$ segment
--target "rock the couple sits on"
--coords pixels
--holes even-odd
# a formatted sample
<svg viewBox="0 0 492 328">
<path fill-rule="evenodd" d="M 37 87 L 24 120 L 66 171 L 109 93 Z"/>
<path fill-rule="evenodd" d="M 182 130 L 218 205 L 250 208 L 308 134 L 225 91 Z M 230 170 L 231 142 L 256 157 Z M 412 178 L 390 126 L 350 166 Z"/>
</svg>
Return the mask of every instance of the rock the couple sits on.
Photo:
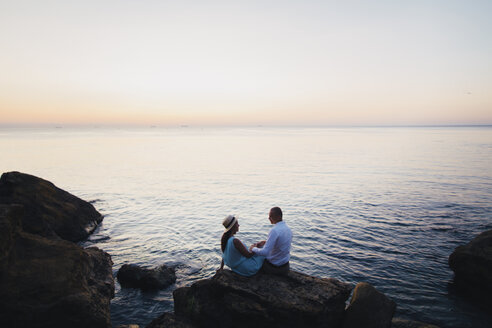
<svg viewBox="0 0 492 328">
<path fill-rule="evenodd" d="M 234 236 L 239 230 L 239 223 L 237 217 L 230 215 L 223 220 L 225 230 L 221 239 L 221 249 L 223 253 L 223 258 L 219 270 L 223 269 L 224 264 L 228 266 L 232 271 L 244 276 L 251 276 L 261 271 L 268 274 L 286 275 L 289 271 L 289 263 L 292 238 L 292 233 L 290 229 L 284 221 L 282 212 L 279 207 L 273 207 L 269 213 L 269 220 L 274 226 L 270 231 L 267 239 L 252 245 L 248 249 L 239 239 Z"/>
</svg>

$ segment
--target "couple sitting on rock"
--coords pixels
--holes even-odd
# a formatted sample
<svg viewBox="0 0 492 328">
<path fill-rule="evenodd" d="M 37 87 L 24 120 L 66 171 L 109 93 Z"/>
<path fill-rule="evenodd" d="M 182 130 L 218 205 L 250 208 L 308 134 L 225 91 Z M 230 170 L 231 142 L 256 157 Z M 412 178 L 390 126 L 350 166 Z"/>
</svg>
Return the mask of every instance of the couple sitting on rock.
<svg viewBox="0 0 492 328">
<path fill-rule="evenodd" d="M 269 234 L 267 240 L 256 243 L 247 248 L 241 241 L 234 236 L 239 230 L 239 226 L 238 219 L 234 216 L 230 215 L 225 218 L 223 222 L 225 229 L 221 239 L 221 247 L 223 254 L 221 265 L 219 270 L 223 269 L 224 263 L 233 271 L 243 276 L 251 276 L 255 274 L 259 271 L 269 274 L 286 275 L 289 271 L 289 262 L 292 237 L 292 233 L 290 229 L 282 219 L 282 212 L 279 207 L 275 207 L 270 210 L 269 215 L 270 223 L 274 225 Z"/>
</svg>

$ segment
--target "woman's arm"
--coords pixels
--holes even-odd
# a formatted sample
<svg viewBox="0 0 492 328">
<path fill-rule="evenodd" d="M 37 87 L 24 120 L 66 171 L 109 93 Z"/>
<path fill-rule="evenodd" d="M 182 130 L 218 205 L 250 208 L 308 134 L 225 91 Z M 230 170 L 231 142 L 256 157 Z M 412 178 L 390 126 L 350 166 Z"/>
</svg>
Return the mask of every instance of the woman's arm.
<svg viewBox="0 0 492 328">
<path fill-rule="evenodd" d="M 252 257 L 255 254 L 253 253 L 248 251 L 244 245 L 239 239 L 235 238 L 234 238 L 233 242 L 236 249 L 244 256 L 248 258 Z"/>
<path fill-rule="evenodd" d="M 224 266 L 224 262 L 223 259 L 222 259 L 220 267 L 217 271 L 218 271 L 222 270 Z"/>
</svg>

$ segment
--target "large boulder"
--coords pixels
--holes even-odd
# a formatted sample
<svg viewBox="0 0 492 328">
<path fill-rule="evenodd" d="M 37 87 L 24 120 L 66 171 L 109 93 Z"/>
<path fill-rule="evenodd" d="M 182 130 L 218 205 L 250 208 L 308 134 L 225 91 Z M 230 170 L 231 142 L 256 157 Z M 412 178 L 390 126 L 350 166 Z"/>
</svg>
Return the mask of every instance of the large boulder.
<svg viewBox="0 0 492 328">
<path fill-rule="evenodd" d="M 347 307 L 345 321 L 343 327 L 346 328 L 358 328 L 362 327 L 367 328 L 390 328 L 392 323 L 392 318 L 396 308 L 396 303 L 389 299 L 382 293 L 378 291 L 371 285 L 364 282 L 356 284 L 349 306 Z"/>
<path fill-rule="evenodd" d="M 449 258 L 449 265 L 455 274 L 455 282 L 459 285 L 465 286 L 468 293 L 474 294 L 478 296 L 489 296 L 492 289 L 492 230 L 488 230 L 480 234 L 467 244 L 456 248 Z"/>
<path fill-rule="evenodd" d="M 138 265 L 132 264 L 124 264 L 117 273 L 117 277 L 119 282 L 122 287 L 139 288 L 144 290 L 161 289 L 170 285 L 176 281 L 175 269 L 164 265 L 151 269 L 139 267 Z"/>
<path fill-rule="evenodd" d="M 71 242 L 57 238 L 51 239 L 23 231 L 22 223 L 24 216 L 24 208 L 19 205 L 0 205 L 0 322 L 2 327 L 85 327 L 110 327 L 110 300 L 114 294 L 114 283 L 112 273 L 112 261 L 108 254 L 96 248 L 84 249 Z"/>
<path fill-rule="evenodd" d="M 55 237 L 57 236 L 70 241 L 79 241 L 87 238 L 102 220 L 102 215 L 89 203 L 57 187 L 50 182 L 34 176 L 17 172 L 9 172 L 1 175 L 0 179 L 0 204 L 19 204 L 24 205 L 25 210 L 25 214 L 22 220 L 22 224 L 24 231 L 48 237 Z"/>
<path fill-rule="evenodd" d="M 177 288 L 174 292 L 174 309 L 177 316 L 187 317 L 200 327 L 332 327 L 340 327 L 344 315 L 345 303 L 351 292 L 352 286 L 334 279 L 317 278 L 292 271 L 286 276 L 278 276 L 261 274 L 251 277 L 244 277 L 227 270 L 221 270 L 214 277 L 196 282 L 190 287 Z"/>
</svg>

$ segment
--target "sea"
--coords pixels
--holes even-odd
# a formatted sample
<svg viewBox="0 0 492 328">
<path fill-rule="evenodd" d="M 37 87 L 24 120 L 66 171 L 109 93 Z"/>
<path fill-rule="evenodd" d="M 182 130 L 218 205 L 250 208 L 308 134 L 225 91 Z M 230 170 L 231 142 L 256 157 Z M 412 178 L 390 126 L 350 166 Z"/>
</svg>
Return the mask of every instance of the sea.
<svg viewBox="0 0 492 328">
<path fill-rule="evenodd" d="M 104 216 L 104 221 L 82 246 L 97 246 L 112 255 L 114 276 L 124 263 L 151 267 L 166 264 L 176 268 L 177 282 L 162 291 L 145 292 L 121 287 L 116 280 L 115 296 L 111 303 L 112 324 L 138 324 L 143 327 L 164 312 L 173 311 L 173 290 L 213 276 L 221 261 L 220 238 L 223 232 L 222 219 L 230 213 L 239 217 L 240 227 L 237 237 L 247 245 L 265 239 L 271 227 L 268 218 L 269 208 L 280 206 L 294 235 L 291 256 L 291 269 L 315 276 L 335 278 L 348 283 L 368 282 L 397 303 L 396 317 L 427 322 L 442 327 L 492 327 L 492 311 L 478 300 L 463 296 L 457 292 L 453 282 L 453 273 L 448 266 L 448 257 L 456 247 L 469 241 L 481 232 L 492 228 L 492 126 L 356 127 L 99 127 L 0 127 L 0 172 L 19 171 L 41 177 L 93 204 Z"/>
</svg>

